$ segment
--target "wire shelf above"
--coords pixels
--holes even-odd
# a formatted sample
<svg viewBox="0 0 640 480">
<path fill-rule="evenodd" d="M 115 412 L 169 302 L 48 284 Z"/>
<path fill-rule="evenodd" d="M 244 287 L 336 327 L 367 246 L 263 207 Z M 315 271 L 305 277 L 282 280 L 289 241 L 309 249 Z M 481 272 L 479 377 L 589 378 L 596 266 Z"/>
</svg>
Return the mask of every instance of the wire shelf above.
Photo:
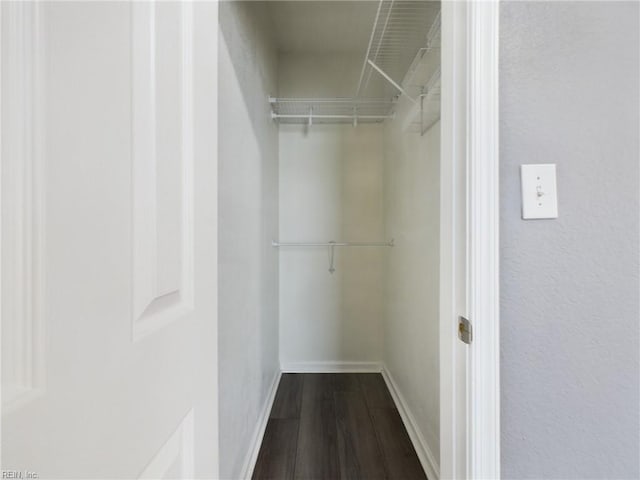
<svg viewBox="0 0 640 480">
<path fill-rule="evenodd" d="M 440 49 L 441 23 L 438 2 L 407 0 L 380 0 L 356 91 L 356 97 L 366 94 L 372 75 L 376 75 L 375 70 L 387 78 L 396 90 L 407 93 L 400 88 L 405 81 L 408 74 L 427 52 Z"/>
<path fill-rule="evenodd" d="M 310 126 L 314 124 L 351 124 L 380 123 L 394 117 L 400 100 L 405 99 L 415 107 L 408 121 L 419 125 L 421 134 L 439 117 L 441 17 L 439 8 L 440 2 L 424 0 L 379 0 L 376 13 L 354 97 L 348 98 L 269 98 L 272 118 L 281 124 L 300 124 Z M 419 122 L 414 122 L 419 113 Z"/>
<path fill-rule="evenodd" d="M 271 117 L 282 124 L 308 124 L 346 123 L 356 125 L 360 123 L 379 123 L 393 117 L 393 108 L 396 103 L 395 99 L 365 99 L 343 98 L 281 98 L 269 97 L 272 112 Z"/>
</svg>

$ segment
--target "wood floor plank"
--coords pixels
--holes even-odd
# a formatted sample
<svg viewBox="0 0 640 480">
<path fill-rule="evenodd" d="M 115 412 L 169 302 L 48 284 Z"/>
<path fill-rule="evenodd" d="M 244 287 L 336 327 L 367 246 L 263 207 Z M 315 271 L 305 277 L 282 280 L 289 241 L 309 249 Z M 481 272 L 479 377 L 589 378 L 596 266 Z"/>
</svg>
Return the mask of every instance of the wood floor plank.
<svg viewBox="0 0 640 480">
<path fill-rule="evenodd" d="M 353 479 L 374 480 L 386 478 L 397 480 L 426 480 L 416 453 L 382 377 L 378 374 L 284 374 L 281 380 L 256 465 L 253 478 L 259 480 L 349 480 Z"/>
<path fill-rule="evenodd" d="M 276 394 L 270 417 L 276 419 L 299 418 L 302 398 L 303 380 L 303 375 L 287 373 L 282 375 Z"/>
<path fill-rule="evenodd" d="M 385 462 L 388 475 L 392 479 L 415 480 L 427 480 L 426 476 L 400 416 L 395 408 L 370 409 L 371 415 Z"/>
<path fill-rule="evenodd" d="M 373 480 L 386 478 L 385 470 L 373 425 L 362 392 L 334 392 L 336 413 L 337 435 L 341 478 L 352 480 L 360 479 Z"/>
<path fill-rule="evenodd" d="M 395 404 L 381 374 L 377 373 L 366 373 L 358 376 L 367 404 L 370 409 L 377 408 L 396 408 Z"/>
<path fill-rule="evenodd" d="M 334 392 L 345 392 L 350 391 L 357 392 L 361 392 L 361 387 L 359 381 L 359 374 L 353 373 L 337 373 L 335 374 L 330 374 L 332 379 L 333 386 Z"/>
<path fill-rule="evenodd" d="M 333 379 L 331 374 L 307 374 L 304 378 L 300 424 L 294 478 L 298 480 L 335 480 L 340 478 L 339 459 L 337 445 L 337 433 L 335 409 L 333 394 Z"/>
<path fill-rule="evenodd" d="M 294 478 L 296 443 L 299 423 L 299 419 L 269 419 L 252 478 L 255 480 L 289 480 Z"/>
</svg>

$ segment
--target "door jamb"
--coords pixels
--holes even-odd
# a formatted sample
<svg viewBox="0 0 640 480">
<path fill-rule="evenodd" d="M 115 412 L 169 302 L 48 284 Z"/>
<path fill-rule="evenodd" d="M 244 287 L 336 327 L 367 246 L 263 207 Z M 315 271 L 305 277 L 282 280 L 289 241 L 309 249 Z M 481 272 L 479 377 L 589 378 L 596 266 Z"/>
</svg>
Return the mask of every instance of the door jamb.
<svg viewBox="0 0 640 480">
<path fill-rule="evenodd" d="M 498 102 L 499 0 L 468 0 L 460 2 L 442 2 L 442 115 L 441 210 L 440 379 L 440 463 L 441 478 L 500 479 L 500 374 L 499 351 L 499 171 Z M 457 316 L 467 314 L 474 328 L 473 342 L 467 348 L 466 359 L 458 357 Z M 460 362 L 466 362 L 466 411 L 462 415 L 455 406 L 460 393 L 456 387 L 456 372 Z M 457 286 L 464 281 L 467 289 L 466 313 L 459 311 L 456 301 Z M 455 243 L 458 236 L 466 236 L 466 259 L 456 258 Z M 456 212 L 461 208 L 466 209 L 466 222 L 456 224 Z M 466 186 L 456 181 L 461 169 L 466 171 Z M 460 431 L 465 438 L 459 440 Z"/>
</svg>

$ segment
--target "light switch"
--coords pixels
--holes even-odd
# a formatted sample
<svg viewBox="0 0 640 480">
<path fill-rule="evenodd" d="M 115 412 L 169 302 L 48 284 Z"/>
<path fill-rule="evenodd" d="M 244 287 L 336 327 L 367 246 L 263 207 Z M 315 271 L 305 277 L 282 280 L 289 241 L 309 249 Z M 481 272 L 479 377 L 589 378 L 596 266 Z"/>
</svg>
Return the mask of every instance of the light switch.
<svg viewBox="0 0 640 480">
<path fill-rule="evenodd" d="M 556 164 L 530 164 L 521 166 L 522 213 L 522 219 L 549 219 L 558 217 L 556 181 Z"/>
</svg>

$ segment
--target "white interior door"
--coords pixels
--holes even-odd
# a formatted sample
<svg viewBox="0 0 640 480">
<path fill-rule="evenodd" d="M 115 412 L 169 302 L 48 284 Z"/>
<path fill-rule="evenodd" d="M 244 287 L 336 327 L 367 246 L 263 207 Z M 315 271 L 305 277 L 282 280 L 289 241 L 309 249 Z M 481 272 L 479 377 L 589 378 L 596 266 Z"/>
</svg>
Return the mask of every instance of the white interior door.
<svg viewBox="0 0 640 480">
<path fill-rule="evenodd" d="M 467 174 L 467 154 L 466 145 L 467 123 L 467 75 L 466 70 L 467 12 L 465 2 L 442 2 L 442 47 L 441 146 L 441 227 L 440 358 L 441 457 L 440 462 L 440 479 L 469 479 L 469 448 L 468 441 L 470 426 L 469 407 L 469 364 L 469 347 L 458 338 L 458 318 L 462 316 L 468 318 L 468 283 Z"/>
<path fill-rule="evenodd" d="M 1 6 L 2 122 L 2 470 L 32 472 L 43 478 L 214 478 L 217 473 L 216 126 L 217 7 L 216 3 L 3 2 Z"/>
</svg>

